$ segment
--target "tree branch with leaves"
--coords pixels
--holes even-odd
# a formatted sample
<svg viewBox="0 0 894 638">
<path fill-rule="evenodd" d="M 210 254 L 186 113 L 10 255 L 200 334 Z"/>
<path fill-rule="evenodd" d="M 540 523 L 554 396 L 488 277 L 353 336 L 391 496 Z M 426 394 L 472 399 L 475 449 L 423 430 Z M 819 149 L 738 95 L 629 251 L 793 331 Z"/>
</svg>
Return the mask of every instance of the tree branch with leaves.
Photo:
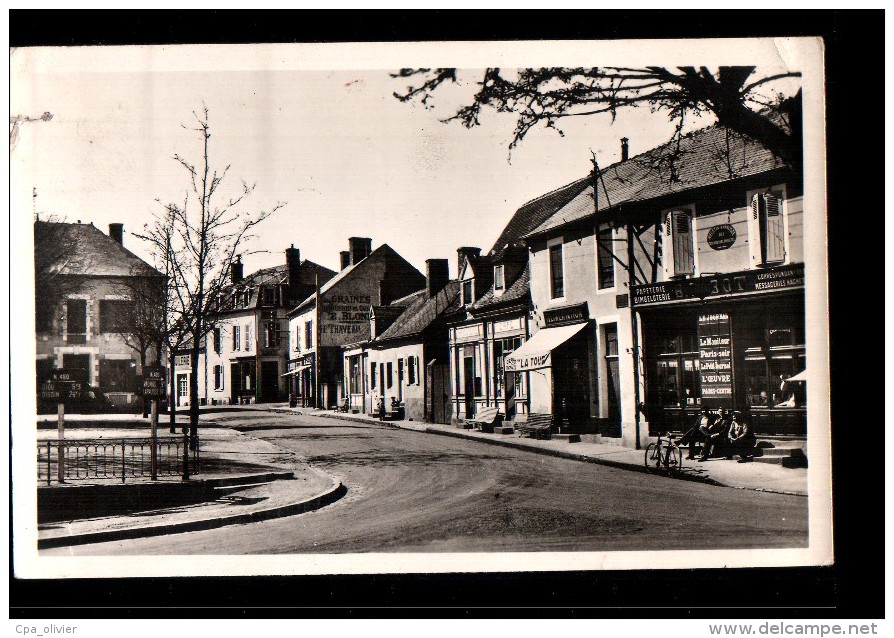
<svg viewBox="0 0 894 638">
<path fill-rule="evenodd" d="M 508 70 L 497 68 L 485 68 L 470 99 L 442 122 L 457 121 L 468 128 L 479 126 L 484 110 L 516 114 L 516 126 L 509 147 L 510 152 L 535 128 L 540 126 L 562 132 L 558 125 L 563 119 L 608 114 L 614 120 L 621 109 L 645 106 L 656 112 L 665 112 L 676 125 L 675 138 L 682 134 L 684 118 L 688 115 L 714 114 L 719 125 L 762 144 L 793 170 L 801 171 L 801 91 L 791 96 L 772 91 L 772 86 L 781 80 L 800 77 L 800 72 L 792 71 L 756 77 L 757 68 L 752 66 L 721 66 L 714 71 L 704 66 L 670 67 L 646 66 L 639 68 L 617 67 L 567 68 L 562 67 Z M 410 81 L 403 91 L 393 93 L 402 102 L 416 102 L 433 109 L 435 92 L 444 86 L 463 84 L 455 68 L 404 68 L 391 77 Z"/>
</svg>

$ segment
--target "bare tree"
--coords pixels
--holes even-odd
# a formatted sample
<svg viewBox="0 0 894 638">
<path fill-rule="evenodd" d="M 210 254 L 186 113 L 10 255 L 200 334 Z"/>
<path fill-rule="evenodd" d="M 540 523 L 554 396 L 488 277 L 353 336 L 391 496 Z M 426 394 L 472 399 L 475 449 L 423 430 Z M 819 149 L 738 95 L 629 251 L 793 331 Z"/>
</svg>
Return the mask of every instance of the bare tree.
<svg viewBox="0 0 894 638">
<path fill-rule="evenodd" d="M 167 338 L 164 318 L 167 304 L 165 280 L 162 276 L 150 277 L 134 273 L 131 277 L 127 278 L 123 286 L 129 299 L 121 305 L 119 320 L 122 339 L 139 357 L 141 370 L 145 369 L 152 353 L 157 364 L 161 366 Z M 143 401 L 143 416 L 148 415 L 148 403 Z"/>
<path fill-rule="evenodd" d="M 614 119 L 620 109 L 645 106 L 655 111 L 664 111 L 676 125 L 675 138 L 681 136 L 686 115 L 711 113 L 715 116 L 719 125 L 762 144 L 794 171 L 800 172 L 802 163 L 801 138 L 801 92 L 788 97 L 772 90 L 773 83 L 786 78 L 800 77 L 801 73 L 795 71 L 755 77 L 756 66 L 721 66 L 715 72 L 706 67 L 668 67 L 648 66 L 640 68 L 614 67 L 575 68 L 548 68 L 509 70 L 490 68 L 485 70 L 469 103 L 459 107 L 456 113 L 442 121 L 458 121 L 469 128 L 479 125 L 482 111 L 486 109 L 517 114 L 517 120 L 513 138 L 509 145 L 510 152 L 534 128 L 540 125 L 557 130 L 561 134 L 558 123 L 561 119 L 608 113 Z M 395 78 L 409 78 L 413 83 L 393 96 L 404 102 L 417 101 L 431 109 L 433 93 L 443 84 L 461 84 L 456 68 L 414 68 L 391 74 Z"/>
<path fill-rule="evenodd" d="M 198 381 L 200 344 L 213 327 L 217 299 L 228 283 L 230 268 L 236 256 L 251 237 L 251 230 L 285 204 L 280 202 L 270 209 L 252 213 L 242 210 L 245 199 L 251 195 L 255 187 L 243 181 L 232 196 L 226 197 L 220 191 L 229 169 L 229 165 L 219 171 L 212 167 L 209 148 L 211 133 L 207 106 L 199 113 L 194 113 L 195 125 L 182 127 L 196 133 L 201 142 L 201 158 L 196 164 L 176 153 L 174 158 L 186 172 L 189 184 L 182 202 L 162 204 L 162 210 L 154 215 L 154 221 L 145 225 L 143 232 L 135 235 L 149 244 L 158 261 L 164 263 L 167 276 L 166 328 L 170 339 L 178 334 L 185 336 L 184 345 L 190 347 L 190 442 L 193 447 L 197 444 L 199 417 Z"/>
</svg>

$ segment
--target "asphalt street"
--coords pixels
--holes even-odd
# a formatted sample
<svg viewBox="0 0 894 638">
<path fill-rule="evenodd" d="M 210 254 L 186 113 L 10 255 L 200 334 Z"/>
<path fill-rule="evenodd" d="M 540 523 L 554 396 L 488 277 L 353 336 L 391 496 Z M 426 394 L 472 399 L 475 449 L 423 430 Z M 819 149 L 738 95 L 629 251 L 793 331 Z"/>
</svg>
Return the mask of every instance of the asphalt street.
<svg viewBox="0 0 894 638">
<path fill-rule="evenodd" d="M 213 415 L 215 420 L 304 457 L 313 466 L 340 479 L 348 488 L 347 497 L 318 511 L 275 520 L 197 532 L 48 550 L 47 554 L 94 555 L 328 553 L 371 552 L 580 551 L 807 547 L 807 498 L 726 488 L 635 472 L 433 434 L 331 419 L 251 410 Z"/>
</svg>

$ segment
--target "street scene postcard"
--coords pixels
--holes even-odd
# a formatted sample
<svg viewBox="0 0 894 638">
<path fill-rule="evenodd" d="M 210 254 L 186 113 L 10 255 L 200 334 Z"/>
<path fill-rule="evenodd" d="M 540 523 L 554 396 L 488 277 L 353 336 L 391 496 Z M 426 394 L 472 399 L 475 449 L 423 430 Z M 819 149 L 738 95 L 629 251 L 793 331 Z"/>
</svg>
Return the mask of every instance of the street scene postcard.
<svg viewBox="0 0 894 638">
<path fill-rule="evenodd" d="M 480 572 L 804 566 L 832 563 L 823 46 L 820 38 L 749 39 L 46 47 L 12 49 L 10 122 L 12 294 L 26 327 L 11 337 L 14 573 L 23 578 Z"/>
</svg>

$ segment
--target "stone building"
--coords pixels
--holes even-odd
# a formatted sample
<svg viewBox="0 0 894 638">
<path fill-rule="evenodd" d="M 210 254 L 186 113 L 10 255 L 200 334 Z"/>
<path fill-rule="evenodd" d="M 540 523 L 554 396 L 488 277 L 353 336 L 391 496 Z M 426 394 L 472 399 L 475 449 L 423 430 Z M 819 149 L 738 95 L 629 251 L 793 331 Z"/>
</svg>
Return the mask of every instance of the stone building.
<svg viewBox="0 0 894 638">
<path fill-rule="evenodd" d="M 370 340 L 369 306 L 387 306 L 393 301 L 424 288 L 425 277 L 386 243 L 372 251 L 372 239 L 353 237 L 349 240 L 349 250 L 340 252 L 341 271 L 320 287 L 319 292 L 311 295 L 288 313 L 289 369 L 285 374 L 289 380 L 291 403 L 304 406 L 335 407 L 345 395 L 343 367 L 343 346 Z"/>
<path fill-rule="evenodd" d="M 71 371 L 84 383 L 99 389 L 119 408 L 139 409 L 142 363 L 149 365 L 164 364 L 165 355 L 159 342 L 141 348 L 133 327 L 134 306 L 145 302 L 143 292 L 163 290 L 164 276 L 123 246 L 123 224 L 110 224 L 108 236 L 90 223 L 63 223 L 38 221 L 34 224 L 36 323 L 36 370 L 38 386 L 50 378 L 54 369 L 61 368 Z"/>
<path fill-rule="evenodd" d="M 200 366 L 204 378 L 200 384 L 200 392 L 209 404 L 228 404 L 283 401 L 288 399 L 288 384 L 285 376 L 289 354 L 287 313 L 314 293 L 317 282 L 323 285 L 336 275 L 334 271 L 300 257 L 300 251 L 293 245 L 285 250 L 286 264 L 258 270 L 243 277 L 243 266 L 240 256 L 231 266 L 231 283 L 216 301 L 217 311 L 213 329 L 205 339 L 204 356 Z"/>
</svg>

